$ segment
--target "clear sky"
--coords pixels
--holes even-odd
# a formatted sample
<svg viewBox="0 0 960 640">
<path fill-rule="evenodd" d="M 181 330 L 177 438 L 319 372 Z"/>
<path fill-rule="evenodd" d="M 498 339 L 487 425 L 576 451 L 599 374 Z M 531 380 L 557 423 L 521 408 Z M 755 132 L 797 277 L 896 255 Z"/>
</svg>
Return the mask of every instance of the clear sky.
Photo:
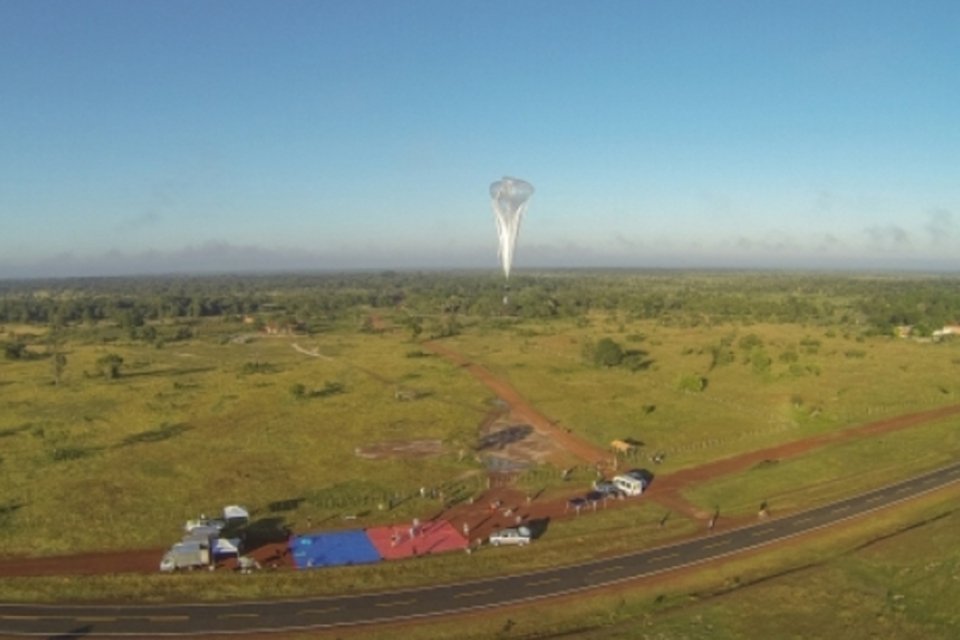
<svg viewBox="0 0 960 640">
<path fill-rule="evenodd" d="M 505 175 L 523 178 L 537 187 L 520 234 L 514 268 L 591 266 L 907 268 L 960 269 L 960 1 L 565 0 L 313 0 L 160 0 L 0 0 L 0 277 L 219 270 L 497 267 L 495 226 L 488 198 L 489 183 Z"/>
</svg>

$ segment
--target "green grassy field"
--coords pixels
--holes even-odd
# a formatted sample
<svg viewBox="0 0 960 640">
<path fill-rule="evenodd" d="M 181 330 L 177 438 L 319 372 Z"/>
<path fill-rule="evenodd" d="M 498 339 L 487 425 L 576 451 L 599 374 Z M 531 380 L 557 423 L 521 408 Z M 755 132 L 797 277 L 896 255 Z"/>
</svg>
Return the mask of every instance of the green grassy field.
<svg viewBox="0 0 960 640">
<path fill-rule="evenodd" d="M 362 334 L 348 328 L 302 337 L 243 336 L 242 327 L 208 322 L 197 327 L 195 338 L 158 348 L 112 337 L 109 329 L 79 333 L 67 346 L 68 363 L 60 385 L 53 385 L 49 358 L 0 362 L 2 386 L 0 524 L 8 553 L 36 554 L 167 545 L 182 520 L 233 502 L 247 505 L 257 517 L 274 518 L 296 527 L 362 512 L 366 523 L 402 520 L 431 508 L 417 500 L 403 500 L 422 486 L 447 486 L 466 495 L 482 488 L 481 468 L 470 453 L 478 424 L 489 409 L 492 395 L 469 376 L 438 357 L 426 357 L 404 332 Z M 504 377 L 548 416 L 601 446 L 613 438 L 632 437 L 645 443 L 644 452 L 665 451 L 668 457 L 660 473 L 834 429 L 953 402 L 960 391 L 955 375 L 960 345 L 843 336 L 818 328 L 784 325 L 669 327 L 597 314 L 590 322 L 521 323 L 470 327 L 447 343 Z M 735 510 L 774 496 L 793 507 L 844 491 L 845 478 L 856 476 L 862 484 L 896 466 L 907 472 L 957 455 L 955 422 L 888 436 L 875 443 L 843 445 L 763 472 L 753 472 L 697 489 L 691 496 L 701 504 L 728 504 Z M 583 343 L 610 335 L 630 349 L 642 350 L 650 366 L 637 371 L 596 368 L 583 360 Z M 444 453 L 425 459 L 368 459 L 355 455 L 359 446 L 414 440 L 440 440 Z M 124 358 L 119 379 L 99 377 L 97 359 L 109 352 Z M 705 377 L 709 384 L 699 393 L 681 389 L 678 380 L 691 373 Z M 397 390 L 412 392 L 418 399 L 398 402 Z M 290 391 L 298 383 L 307 391 L 303 398 Z M 758 350 L 771 358 L 755 364 Z"/>
<path fill-rule="evenodd" d="M 729 515 L 751 515 L 756 513 L 761 503 L 766 502 L 771 510 L 787 511 L 835 500 L 913 476 L 957 460 L 960 456 L 960 418 L 917 426 L 910 429 L 826 447 L 796 458 L 759 463 L 744 473 L 717 479 L 684 492 L 688 500 L 709 510 L 716 508 Z"/>
<path fill-rule="evenodd" d="M 31 554 L 166 545 L 175 537 L 183 520 L 234 502 L 247 505 L 256 517 L 279 518 L 296 527 L 344 514 L 369 513 L 367 521 L 404 519 L 425 506 L 402 500 L 424 485 L 471 491 L 481 486 L 473 456 L 459 456 L 474 443 L 476 426 L 489 408 L 487 391 L 437 357 L 406 357 L 413 346 L 393 334 L 371 337 L 343 334 L 299 338 L 302 348 L 328 354 L 325 358 L 307 356 L 292 349 L 295 338 L 254 338 L 247 342 L 222 342 L 223 326 L 201 327 L 197 338 L 158 349 L 130 342 L 69 343 L 67 367 L 60 386 L 52 386 L 49 360 L 0 361 L 4 410 L 0 416 L 0 521 L 5 553 Z M 383 442 L 439 439 L 444 452 L 427 460 L 361 458 L 356 448 Z M 108 352 L 124 358 L 120 377 L 112 380 L 96 375 L 96 360 Z M 318 391 L 315 397 L 296 398 L 289 390 L 297 383 Z M 414 389 L 420 396 L 412 401 L 395 400 L 396 389 Z M 342 385 L 342 392 L 324 394 L 329 385 Z M 379 506 L 400 505 L 381 513 Z"/>
<path fill-rule="evenodd" d="M 509 330 L 469 332 L 450 340 L 450 344 L 510 381 L 532 403 L 548 416 L 602 447 L 615 438 L 632 437 L 645 443 L 645 452 L 667 452 L 665 472 L 823 432 L 960 401 L 959 343 L 923 343 L 880 336 L 866 338 L 841 335 L 835 330 L 786 324 L 777 325 L 670 327 L 647 321 L 614 320 L 598 314 L 586 328 L 573 323 L 540 327 L 526 323 Z M 643 352 L 649 367 L 634 372 L 621 367 L 607 369 L 591 366 L 582 358 L 583 343 L 610 336 L 627 348 Z M 685 376 L 701 376 L 707 381 L 703 391 L 687 391 L 680 385 Z"/>
<path fill-rule="evenodd" d="M 43 555 L 101 550 L 165 547 L 177 540 L 183 521 L 234 502 L 249 507 L 255 520 L 306 528 L 345 526 L 344 515 L 360 516 L 350 526 L 403 521 L 437 512 L 440 501 L 413 497 L 420 486 L 443 487 L 448 497 L 476 494 L 486 486 L 484 469 L 473 453 L 478 426 L 493 407 L 493 395 L 462 369 L 423 351 L 406 330 L 389 330 L 403 315 L 386 312 L 386 331 L 360 332 L 354 323 L 331 323 L 310 336 L 266 337 L 239 323 L 210 319 L 188 323 L 192 337 L 154 347 L 107 324 L 71 327 L 64 335 L 67 365 L 57 386 L 45 345 L 30 344 L 30 358 L 0 360 L 0 537 L 5 555 Z M 841 326 L 733 321 L 669 322 L 599 311 L 582 318 L 543 320 L 462 316 L 460 333 L 442 340 L 511 383 L 532 405 L 578 435 L 602 447 L 617 437 L 643 441 L 639 467 L 654 450 L 667 453 L 658 474 L 871 421 L 960 402 L 960 343 L 902 340 Z M 902 615 L 892 594 L 882 613 L 898 634 L 938 633 L 954 621 L 943 601 L 896 573 L 897 546 L 887 565 L 840 542 L 698 572 L 698 581 L 673 583 L 656 594 L 593 596 L 567 609 L 551 608 L 551 633 L 574 630 L 632 638 L 630 624 L 667 637 L 751 637 L 748 624 L 773 625 L 763 578 L 814 562 L 816 568 L 775 578 L 782 598 L 799 603 L 791 615 L 820 611 L 829 603 L 814 593 L 833 580 L 853 593 L 860 585 L 893 584 L 929 599 L 919 619 Z M 242 576 L 223 573 L 178 576 L 136 575 L 0 580 L 3 600 L 253 598 L 389 588 L 551 566 L 581 555 L 620 552 L 691 532 L 695 524 L 677 517 L 660 529 L 661 508 L 646 504 L 636 509 L 594 514 L 555 524 L 527 555 L 494 550 L 362 567 Z M 960 421 L 952 420 L 829 447 L 691 488 L 686 497 L 707 509 L 720 505 L 724 514 L 749 514 L 765 499 L 774 511 L 795 509 L 848 495 L 958 458 Z M 357 448 L 411 441 L 439 441 L 442 452 L 425 458 L 365 458 Z M 584 358 L 584 347 L 610 337 L 634 354 L 635 367 L 598 368 Z M 518 612 L 510 629 L 486 623 L 473 637 L 535 635 L 536 614 Z M 557 489 L 558 470 L 544 467 L 519 476 L 521 487 Z M 872 591 L 851 605 L 858 625 L 881 603 Z M 124 358 L 119 378 L 103 377 L 98 360 L 109 353 Z M 43 328 L 9 324 L 1 336 L 44 332 Z M 940 541 L 950 516 L 922 528 Z M 957 560 L 951 549 L 939 555 L 954 573 Z M 905 519 L 888 516 L 884 530 L 893 530 Z M 789 580 L 812 574 L 811 588 Z M 590 473 L 578 469 L 575 482 L 586 484 Z"/>
</svg>

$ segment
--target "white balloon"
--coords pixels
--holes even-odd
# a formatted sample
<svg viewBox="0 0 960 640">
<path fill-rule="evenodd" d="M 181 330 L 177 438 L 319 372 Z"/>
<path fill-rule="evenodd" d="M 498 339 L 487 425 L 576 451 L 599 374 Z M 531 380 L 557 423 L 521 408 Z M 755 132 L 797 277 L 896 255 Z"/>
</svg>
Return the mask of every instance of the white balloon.
<svg viewBox="0 0 960 640">
<path fill-rule="evenodd" d="M 508 177 L 491 184 L 490 191 L 499 241 L 499 254 L 505 277 L 509 278 L 516 242 L 519 232 L 521 221 L 534 191 L 533 186 L 526 181 Z"/>
</svg>

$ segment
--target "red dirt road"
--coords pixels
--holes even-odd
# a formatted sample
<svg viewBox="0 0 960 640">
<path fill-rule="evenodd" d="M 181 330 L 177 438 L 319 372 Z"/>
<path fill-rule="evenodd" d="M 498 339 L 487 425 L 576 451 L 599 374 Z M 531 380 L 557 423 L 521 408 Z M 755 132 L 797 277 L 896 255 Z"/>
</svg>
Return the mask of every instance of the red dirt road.
<svg viewBox="0 0 960 640">
<path fill-rule="evenodd" d="M 153 573 L 158 571 L 160 561 L 167 549 L 156 549 L 134 550 L 111 552 L 103 552 L 34 558 L 0 558 L 0 577 L 25 576 L 94 575 L 117 573 Z"/>
<path fill-rule="evenodd" d="M 538 411 L 523 398 L 518 391 L 505 381 L 495 376 L 492 372 L 481 365 L 471 361 L 462 355 L 435 341 L 421 343 L 426 348 L 465 369 L 494 393 L 509 406 L 513 415 L 529 423 L 537 432 L 549 437 L 564 449 L 583 461 L 592 464 L 605 464 L 612 460 L 612 453 L 579 438 Z"/>
</svg>

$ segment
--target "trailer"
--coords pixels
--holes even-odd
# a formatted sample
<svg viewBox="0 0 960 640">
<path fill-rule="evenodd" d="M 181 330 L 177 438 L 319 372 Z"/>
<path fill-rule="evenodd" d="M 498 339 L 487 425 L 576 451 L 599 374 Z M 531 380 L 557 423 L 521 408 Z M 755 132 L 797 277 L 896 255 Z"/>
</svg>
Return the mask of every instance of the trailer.
<svg viewBox="0 0 960 640">
<path fill-rule="evenodd" d="M 626 496 L 638 496 L 642 494 L 646 486 L 646 482 L 642 479 L 627 474 L 615 476 L 612 480 L 612 484 Z"/>
<path fill-rule="evenodd" d="M 173 572 L 179 570 L 191 570 L 203 567 L 210 566 L 211 556 L 209 544 L 202 541 L 191 540 L 175 544 L 163 557 L 160 563 L 160 572 Z"/>
</svg>

